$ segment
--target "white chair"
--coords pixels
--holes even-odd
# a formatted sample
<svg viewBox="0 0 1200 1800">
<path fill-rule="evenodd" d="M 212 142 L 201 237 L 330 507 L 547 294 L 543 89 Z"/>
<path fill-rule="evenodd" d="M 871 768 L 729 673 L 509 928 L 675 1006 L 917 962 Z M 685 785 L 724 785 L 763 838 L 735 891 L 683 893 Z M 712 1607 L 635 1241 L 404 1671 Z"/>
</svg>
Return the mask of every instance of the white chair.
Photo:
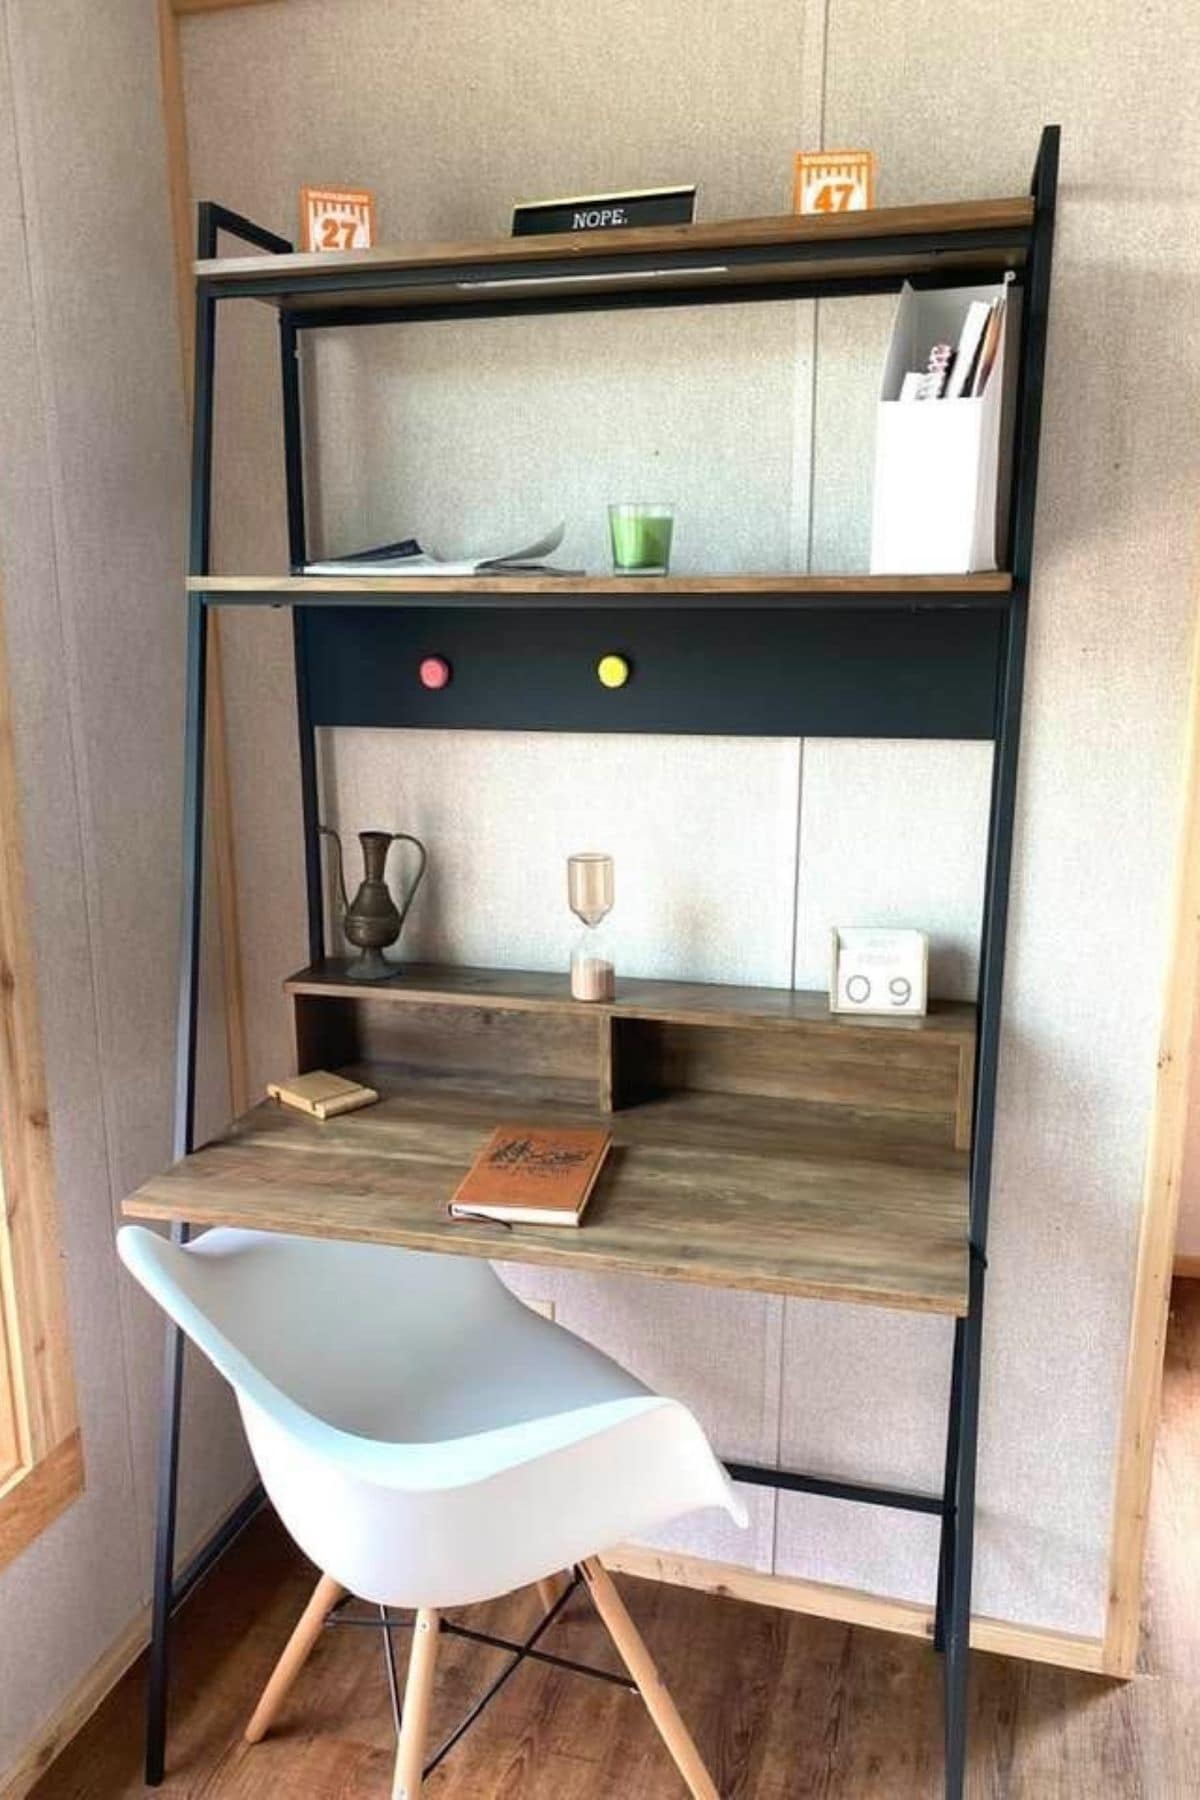
<svg viewBox="0 0 1200 1800">
<path fill-rule="evenodd" d="M 378 1246 L 221 1228 L 181 1247 L 142 1227 L 119 1232 L 119 1252 L 130 1271 L 233 1385 L 257 1468 L 281 1520 L 323 1576 L 247 1727 L 252 1743 L 264 1736 L 330 1613 L 347 1593 L 380 1606 L 416 1609 L 392 1800 L 413 1800 L 420 1790 L 441 1612 L 536 1584 L 548 1599 L 558 1572 L 577 1567 L 692 1796 L 718 1800 L 717 1792 L 597 1553 L 700 1508 L 720 1507 L 744 1525 L 745 1513 L 692 1414 L 681 1404 L 655 1395 L 603 1354 L 518 1302 L 485 1261 Z"/>
</svg>

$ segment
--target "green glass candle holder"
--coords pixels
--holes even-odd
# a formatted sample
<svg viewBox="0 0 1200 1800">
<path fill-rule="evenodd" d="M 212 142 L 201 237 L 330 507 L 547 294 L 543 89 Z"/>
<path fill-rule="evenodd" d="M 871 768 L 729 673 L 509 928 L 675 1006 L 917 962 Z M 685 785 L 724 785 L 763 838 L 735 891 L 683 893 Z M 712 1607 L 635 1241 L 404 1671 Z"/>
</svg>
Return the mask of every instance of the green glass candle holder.
<svg viewBox="0 0 1200 1800">
<path fill-rule="evenodd" d="M 621 503 L 608 506 L 614 572 L 619 575 L 664 575 L 668 573 L 673 529 L 673 509 L 666 504 Z"/>
</svg>

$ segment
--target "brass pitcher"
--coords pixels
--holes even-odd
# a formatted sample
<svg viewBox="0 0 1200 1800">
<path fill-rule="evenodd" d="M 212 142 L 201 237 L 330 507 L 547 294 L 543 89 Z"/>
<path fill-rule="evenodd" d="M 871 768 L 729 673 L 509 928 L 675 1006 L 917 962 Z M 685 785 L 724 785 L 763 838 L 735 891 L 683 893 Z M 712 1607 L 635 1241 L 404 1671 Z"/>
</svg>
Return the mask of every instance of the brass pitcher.
<svg viewBox="0 0 1200 1800">
<path fill-rule="evenodd" d="M 342 927 L 348 941 L 362 953 L 348 967 L 347 978 L 359 981 L 381 981 L 396 973 L 396 966 L 388 962 L 383 953 L 399 936 L 427 867 L 427 854 L 422 842 L 409 834 L 369 830 L 358 833 L 364 860 L 364 876 L 352 903 L 348 898 L 344 876 L 342 847 L 336 831 L 320 824 L 317 831 L 331 839 L 336 852 L 336 875 Z M 420 856 L 416 872 L 399 909 L 385 882 L 386 862 L 391 845 L 399 840 L 413 845 Z"/>
</svg>

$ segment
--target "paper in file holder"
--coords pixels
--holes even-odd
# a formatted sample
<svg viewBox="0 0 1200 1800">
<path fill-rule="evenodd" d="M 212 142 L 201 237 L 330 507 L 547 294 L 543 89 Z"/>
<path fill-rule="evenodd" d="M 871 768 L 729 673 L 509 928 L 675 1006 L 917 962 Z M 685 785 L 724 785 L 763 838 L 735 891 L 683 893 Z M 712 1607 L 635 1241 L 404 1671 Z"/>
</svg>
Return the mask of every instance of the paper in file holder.
<svg viewBox="0 0 1200 1800">
<path fill-rule="evenodd" d="M 894 322 L 878 404 L 871 557 L 871 573 L 954 574 L 997 569 L 1006 543 L 1012 412 L 1019 331 L 1020 288 L 1013 282 L 923 291 L 904 284 Z M 990 376 L 978 397 L 900 401 L 901 386 L 907 371 L 924 370 L 934 344 L 957 344 L 970 303 L 1003 299 L 1000 336 Z"/>
</svg>

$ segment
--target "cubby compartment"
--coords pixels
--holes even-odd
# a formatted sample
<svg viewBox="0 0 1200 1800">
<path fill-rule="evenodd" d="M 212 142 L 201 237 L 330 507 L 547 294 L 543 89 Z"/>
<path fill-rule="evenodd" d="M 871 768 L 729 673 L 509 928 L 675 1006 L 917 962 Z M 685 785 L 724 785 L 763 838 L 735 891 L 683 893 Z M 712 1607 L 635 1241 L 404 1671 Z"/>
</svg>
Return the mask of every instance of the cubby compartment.
<svg viewBox="0 0 1200 1800">
<path fill-rule="evenodd" d="M 970 1140 L 973 1037 L 960 1031 L 931 1029 L 896 1030 L 892 1022 L 796 1019 L 781 1025 L 620 1016 L 612 1017 L 614 1105 L 622 1108 L 668 1094 L 691 1091 L 806 1102 L 928 1119 L 943 1127 L 946 1142 L 965 1149 Z"/>
<path fill-rule="evenodd" d="M 498 1102 L 553 1101 L 602 1113 L 625 1110 L 672 1094 L 724 1094 L 845 1108 L 848 1120 L 866 1113 L 927 1122 L 939 1140 L 963 1150 L 970 1142 L 975 1046 L 975 1009 L 963 1004 L 936 1003 L 927 1017 L 870 1019 L 831 1015 L 824 994 L 679 982 L 621 980 L 614 1002 L 591 1005 L 572 1001 L 564 974 L 408 965 L 382 985 L 352 983 L 339 959 L 330 959 L 287 982 L 294 1004 L 298 1072 L 368 1064 L 388 1069 L 392 1080 L 435 1081 L 496 1096 Z"/>
<path fill-rule="evenodd" d="M 320 991 L 293 991 L 297 1072 L 368 1065 L 386 1068 L 394 1080 L 417 1084 L 431 1081 L 468 1091 L 489 1091 L 514 1103 L 547 1101 L 592 1110 L 607 1110 L 611 1102 L 608 1078 L 608 1018 L 584 1008 L 547 1010 L 417 996 L 401 986 L 363 984 L 350 996 L 325 983 Z"/>
</svg>

